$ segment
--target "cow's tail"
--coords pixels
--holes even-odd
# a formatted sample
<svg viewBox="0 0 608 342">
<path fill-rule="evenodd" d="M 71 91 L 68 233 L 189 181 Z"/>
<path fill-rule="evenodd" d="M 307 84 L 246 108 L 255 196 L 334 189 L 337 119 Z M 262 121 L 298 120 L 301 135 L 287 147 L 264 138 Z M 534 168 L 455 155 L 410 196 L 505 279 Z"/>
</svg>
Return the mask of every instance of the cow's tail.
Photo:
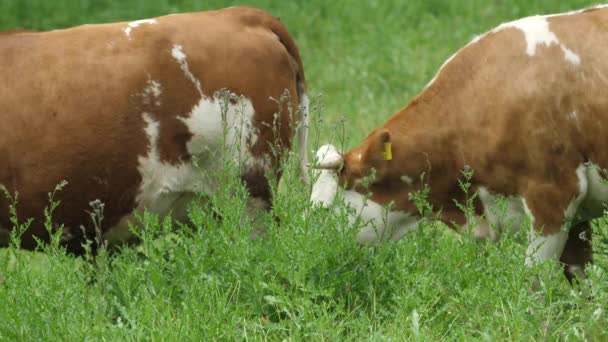
<svg viewBox="0 0 608 342">
<path fill-rule="evenodd" d="M 309 113 L 309 99 L 305 91 L 303 91 L 298 93 L 298 97 L 300 101 L 300 120 L 299 124 L 297 128 L 297 137 L 299 154 L 300 172 L 302 178 L 304 182 L 308 184 L 310 182 L 308 174 L 307 139 L 308 141 Z M 300 85 L 298 85 L 298 89 L 300 89 Z M 304 86 L 301 87 L 305 90 Z"/>
<path fill-rule="evenodd" d="M 280 41 L 285 47 L 292 59 L 296 78 L 296 88 L 299 106 L 298 110 L 295 117 L 297 142 L 299 157 L 299 161 L 300 175 L 303 181 L 308 184 L 310 182 L 308 174 L 308 164 L 307 147 L 309 120 L 309 99 L 306 92 L 306 82 L 303 64 L 300 56 L 298 47 L 286 28 L 278 18 L 273 18 L 267 23 L 270 29 L 276 34 Z"/>
</svg>

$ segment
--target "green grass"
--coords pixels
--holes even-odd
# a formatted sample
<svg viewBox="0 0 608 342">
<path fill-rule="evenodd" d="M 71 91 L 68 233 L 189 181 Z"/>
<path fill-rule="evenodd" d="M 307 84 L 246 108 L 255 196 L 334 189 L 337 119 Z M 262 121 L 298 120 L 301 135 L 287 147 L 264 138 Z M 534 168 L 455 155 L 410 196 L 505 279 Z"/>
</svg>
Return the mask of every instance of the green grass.
<svg viewBox="0 0 608 342">
<path fill-rule="evenodd" d="M 243 221 L 244 192 L 227 178 L 222 191 L 211 198 L 211 205 L 224 217 L 219 223 L 206 208 L 192 207 L 192 225 L 170 232 L 170 226 L 148 215 L 139 225 L 145 227 L 142 246 L 92 260 L 71 257 L 50 246 L 44 253 L 22 252 L 11 248 L 0 251 L 0 340 L 160 340 L 323 340 L 597 340 L 608 334 L 608 265 L 603 253 L 597 255 L 597 264 L 589 271 L 590 281 L 581 287 L 570 287 L 557 268 L 545 265 L 530 269 L 523 266 L 525 246 L 508 237 L 495 244 L 477 243 L 466 238 L 458 239 L 441 228 L 426 226 L 398 242 L 363 249 L 354 243 L 355 228 L 346 230 L 346 216 L 309 208 L 306 191 L 290 172 L 284 192 L 279 193 L 273 211 L 282 221 L 268 220 L 268 233 L 257 241 L 248 240 L 251 224 Z M 503 22 L 527 15 L 565 11 L 593 4 L 588 1 L 477 1 L 319 0 L 297 1 L 262 0 L 237 2 L 261 7 L 282 18 L 302 49 L 310 92 L 315 100 L 315 130 L 310 134 L 314 144 L 330 141 L 354 146 L 373 128 L 407 103 L 431 78 L 445 59 L 474 36 Z M 218 8 L 238 3 L 230 1 L 188 1 L 146 0 L 131 1 L 87 0 L 0 0 L 0 29 L 23 27 L 38 29 L 51 29 L 84 23 L 139 19 L 172 12 Z M 596 227 L 596 247 L 606 249 L 607 222 L 601 219 Z M 541 277 L 540 291 L 528 292 L 532 275 Z"/>
</svg>

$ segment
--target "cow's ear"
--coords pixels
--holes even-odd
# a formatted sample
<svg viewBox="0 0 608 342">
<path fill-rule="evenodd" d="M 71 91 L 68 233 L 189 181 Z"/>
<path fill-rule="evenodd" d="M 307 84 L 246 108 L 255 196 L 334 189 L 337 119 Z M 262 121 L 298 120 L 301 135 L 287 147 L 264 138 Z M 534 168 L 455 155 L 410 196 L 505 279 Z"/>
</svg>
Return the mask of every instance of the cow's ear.
<svg viewBox="0 0 608 342">
<path fill-rule="evenodd" d="M 384 128 L 379 128 L 372 132 L 366 139 L 366 150 L 364 153 L 365 166 L 363 169 L 368 170 L 363 173 L 369 173 L 370 169 L 374 169 L 375 178 L 375 182 L 380 182 L 384 180 L 391 167 L 391 161 L 393 158 L 393 150 L 391 142 L 391 135 L 388 129 Z"/>
<path fill-rule="evenodd" d="M 392 146 L 391 141 L 391 136 L 389 130 L 385 128 L 380 128 L 373 135 L 369 145 L 368 158 L 376 162 L 375 164 L 383 164 L 384 161 L 388 161 L 392 160 L 393 156 Z"/>
</svg>

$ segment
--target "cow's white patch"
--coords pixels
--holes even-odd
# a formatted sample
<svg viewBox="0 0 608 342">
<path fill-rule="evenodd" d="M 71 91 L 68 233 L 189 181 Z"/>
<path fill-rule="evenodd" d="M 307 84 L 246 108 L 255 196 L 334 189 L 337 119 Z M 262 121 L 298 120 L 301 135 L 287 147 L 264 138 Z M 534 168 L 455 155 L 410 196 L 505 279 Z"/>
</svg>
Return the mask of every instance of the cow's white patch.
<svg viewBox="0 0 608 342">
<path fill-rule="evenodd" d="M 579 117 L 579 113 L 575 110 L 568 114 L 568 117 L 569 119 L 574 121 L 576 125 L 578 130 L 581 130 L 581 127 Z"/>
<path fill-rule="evenodd" d="M 314 170 L 314 177 L 316 177 L 316 181 L 313 185 L 310 199 L 313 205 L 319 205 L 326 208 L 331 207 L 338 191 L 337 171 L 333 170 L 321 169 L 323 170 Z M 333 145 L 328 144 L 320 147 L 316 153 L 316 164 L 323 167 L 331 167 L 339 165 L 343 162 L 343 157 Z"/>
<path fill-rule="evenodd" d="M 334 145 L 327 144 L 320 147 L 316 153 L 316 160 L 317 166 L 323 169 L 330 169 L 334 172 L 336 172 L 344 162 L 343 157 L 338 151 Z"/>
<path fill-rule="evenodd" d="M 533 227 L 534 225 L 534 217 L 529 207 L 525 198 L 522 198 L 522 203 L 525 214 L 530 220 L 530 226 Z"/>
<path fill-rule="evenodd" d="M 148 85 L 144 91 L 150 94 L 155 97 L 159 97 L 160 96 L 162 92 L 162 88 L 160 82 L 154 80 L 150 80 L 148 83 Z"/>
<path fill-rule="evenodd" d="M 321 170 L 318 174 L 315 182 L 312 189 L 310 199 L 312 204 L 315 205 L 327 208 L 331 207 L 337 194 L 338 190 L 338 185 L 337 176 L 335 172 L 328 170 Z"/>
<path fill-rule="evenodd" d="M 158 22 L 154 19 L 145 19 L 141 20 L 137 20 L 129 23 L 125 29 L 123 30 L 127 37 L 131 38 L 130 37 L 132 30 L 143 24 L 158 24 Z"/>
<path fill-rule="evenodd" d="M 582 265 L 568 265 L 568 272 L 572 274 L 581 274 L 584 270 Z"/>
<path fill-rule="evenodd" d="M 160 97 L 162 93 L 162 84 L 158 81 L 149 79 L 146 86 L 143 91 L 143 98 L 145 105 L 154 102 L 158 106 L 161 104 Z"/>
<path fill-rule="evenodd" d="M 490 226 L 489 229 L 491 230 L 490 235 L 503 232 L 514 233 L 520 229 L 524 223 L 527 214 L 525 209 L 523 200 L 518 197 L 505 196 L 501 198 L 497 195 L 492 193 L 485 187 L 479 187 L 478 194 L 484 208 L 484 212 Z"/>
<path fill-rule="evenodd" d="M 598 166 L 591 164 L 587 165 L 586 173 L 588 182 L 588 188 L 587 195 L 581 205 L 584 211 L 582 214 L 588 215 L 588 218 L 599 217 L 604 213 L 606 203 L 608 203 L 608 185 L 605 181 Z"/>
<path fill-rule="evenodd" d="M 413 180 L 410 176 L 406 175 L 402 175 L 400 178 L 402 182 L 410 186 L 413 184 Z"/>
<path fill-rule="evenodd" d="M 575 199 L 569 204 L 564 213 L 566 224 L 570 224 L 567 222 L 574 218 L 578 210 L 580 205 L 587 195 L 589 186 L 589 183 L 587 177 L 587 165 L 582 164 L 577 167 L 576 172 L 577 177 L 579 181 L 579 192 Z M 564 227 L 565 229 L 569 227 Z"/>
<path fill-rule="evenodd" d="M 137 206 L 133 213 L 126 216 L 106 234 L 106 239 L 118 242 L 127 240 L 131 235 L 128 228 L 129 222 L 133 223 L 135 215 L 142 214 L 145 208 L 162 217 L 170 213 L 174 219 L 182 220 L 186 218 L 186 206 L 196 197 L 196 193 L 212 193 L 217 190 L 218 184 L 213 179 L 209 170 L 222 170 L 222 156 L 238 162 L 243 170 L 267 165 L 264 160 L 253 159 L 250 155 L 246 143 L 257 138 L 255 130 L 251 129 L 253 114 L 253 107 L 250 100 L 241 97 L 235 104 L 223 99 L 202 97 L 199 103 L 182 120 L 192 134 L 192 138 L 187 144 L 188 152 L 197 158 L 198 168 L 190 160 L 172 164 L 161 160 L 157 142 L 162 132 L 161 124 L 149 113 L 142 114 L 145 125 L 144 130 L 148 139 L 148 149 L 146 155 L 138 157 L 138 170 L 142 179 L 136 199 Z M 236 141 L 237 146 L 233 149 L 229 141 Z"/>
<path fill-rule="evenodd" d="M 172 57 L 177 61 L 185 75 L 195 86 L 200 94 L 203 95 L 203 94 L 200 82 L 191 72 L 187 61 L 187 57 L 183 50 L 183 47 L 180 45 L 174 45 L 171 51 Z"/>
<path fill-rule="evenodd" d="M 343 192 L 344 203 L 355 211 L 354 215 L 349 215 L 349 221 L 350 225 L 355 225 L 358 219 L 363 225 L 357 235 L 357 242 L 361 244 L 370 244 L 378 241 L 393 240 L 398 240 L 404 235 L 413 230 L 418 226 L 419 218 L 400 211 L 394 211 L 371 200 L 365 196 L 355 191 L 348 190 Z"/>
<path fill-rule="evenodd" d="M 523 32 L 526 42 L 526 53 L 530 56 L 535 56 L 536 52 L 537 46 L 544 45 L 548 47 L 554 44 L 558 44 L 563 52 L 566 61 L 574 65 L 580 65 L 581 61 L 580 56 L 560 42 L 557 36 L 550 30 L 548 18 L 552 16 L 533 16 L 524 18 L 511 22 L 502 24 L 491 32 L 497 32 L 507 28 L 516 28 Z"/>
<path fill-rule="evenodd" d="M 249 154 L 249 147 L 256 144 L 258 137 L 258 131 L 253 125 L 255 112 L 251 100 L 231 94 L 220 94 L 211 98 L 203 94 L 200 82 L 192 73 L 187 62 L 187 57 L 181 45 L 174 45 L 171 51 L 173 58 L 177 61 L 185 75 L 196 87 L 201 96 L 200 101 L 185 118 L 180 118 L 188 128 L 193 137 L 187 144 L 188 152 L 196 156 L 208 154 L 211 150 L 216 149 L 218 144 L 225 148 L 236 149 L 236 155 L 238 159 L 251 167 L 264 164 L 264 160 L 253 160 Z M 234 104 L 230 102 L 236 100 Z M 303 100 L 307 100 L 306 96 Z M 307 102 L 303 104 L 307 106 Z"/>
<path fill-rule="evenodd" d="M 530 242 L 527 249 L 525 263 L 528 266 L 532 266 L 540 262 L 551 259 L 558 259 L 561 255 L 566 243 L 568 237 L 568 233 L 564 231 L 560 231 L 554 234 L 545 236 L 540 235 L 536 230 L 532 229 L 531 232 Z"/>
<path fill-rule="evenodd" d="M 433 84 L 444 68 L 465 48 L 470 45 L 476 44 L 490 33 L 495 33 L 507 28 L 516 28 L 523 32 L 526 40 L 526 53 L 530 56 L 534 56 L 536 53 L 537 46 L 542 44 L 548 47 L 554 44 L 559 44 L 563 52 L 566 61 L 574 65 L 580 65 L 581 61 L 580 56 L 560 42 L 557 36 L 549 28 L 549 23 L 547 19 L 553 16 L 576 14 L 584 10 L 582 10 L 560 14 L 540 16 L 533 16 L 524 18 L 510 22 L 501 24 L 490 32 L 475 36 L 470 42 L 445 61 L 431 81 L 426 86 L 426 88 Z M 604 8 L 597 5 L 595 8 Z"/>
<path fill-rule="evenodd" d="M 391 239 L 395 241 L 408 232 L 417 227 L 418 219 L 404 212 L 392 210 L 373 201 L 358 192 L 350 190 L 341 190 L 338 185 L 337 170 L 315 170 L 317 178 L 311 193 L 311 202 L 315 205 L 331 208 L 340 190 L 345 204 L 354 211 L 349 217 L 349 225 L 355 225 L 359 219 L 363 226 L 357 235 L 357 242 L 366 244 L 381 240 Z M 323 145 L 317 152 L 317 160 L 319 165 L 326 163 L 333 164 L 342 157 L 333 145 Z"/>
<path fill-rule="evenodd" d="M 258 129 L 254 125 L 254 116 L 255 112 L 252 101 L 246 97 L 225 93 L 219 93 L 211 97 L 205 96 L 202 91 L 200 81 L 194 76 L 189 67 L 186 56 L 181 45 L 174 45 L 171 51 L 172 57 L 177 61 L 185 75 L 196 87 L 201 97 L 190 113 L 180 118 L 188 128 L 193 137 L 187 144 L 188 152 L 202 160 L 219 157 L 219 153 L 228 153 L 230 158 L 238 162 L 244 170 L 255 168 L 265 168 L 268 164 L 267 160 L 253 157 L 250 152 L 250 147 L 257 143 L 258 135 Z"/>
<path fill-rule="evenodd" d="M 472 40 L 471 40 L 469 44 L 474 44 L 480 41 L 484 35 L 475 35 Z"/>
<path fill-rule="evenodd" d="M 527 45 L 526 51 L 529 56 L 535 56 L 537 46 L 542 44 L 546 46 L 549 46 L 553 44 L 559 44 L 559 41 L 557 37 L 549 28 L 549 23 L 546 17 L 542 16 L 533 16 L 524 18 L 511 22 L 502 24 L 493 31 L 495 32 L 512 27 L 521 30 L 524 34 Z"/>
<path fill-rule="evenodd" d="M 298 136 L 298 146 L 300 162 L 300 172 L 306 183 L 308 183 L 307 163 L 308 159 L 307 150 L 308 142 L 309 114 L 309 110 L 310 102 L 308 97 L 306 94 L 302 94 L 300 100 L 300 110 L 302 121 L 299 125 Z"/>
<path fill-rule="evenodd" d="M 477 240 L 481 240 L 483 241 L 487 240 L 492 241 L 496 241 L 499 237 L 497 231 L 490 226 L 490 222 L 486 219 L 482 217 L 475 217 L 473 222 L 467 222 L 464 227 L 465 227 L 465 232 L 472 228 L 468 227 L 474 223 L 473 237 Z"/>
<path fill-rule="evenodd" d="M 190 162 L 185 162 L 175 165 L 162 161 L 158 149 L 158 141 L 161 128 L 158 121 L 155 121 L 149 113 L 144 113 L 143 118 L 146 124 L 145 131 L 149 141 L 147 156 L 138 156 L 138 170 L 143 178 L 140 186 L 140 190 L 136 198 L 137 203 L 157 213 L 165 213 L 169 208 L 171 203 L 184 192 L 191 192 L 203 190 L 199 174 Z"/>
<path fill-rule="evenodd" d="M 300 110 L 302 114 L 303 121 L 302 123 L 306 129 L 309 127 L 309 111 L 310 101 L 307 95 L 306 94 L 302 94 L 300 104 Z"/>
<path fill-rule="evenodd" d="M 254 158 L 250 152 L 250 147 L 256 144 L 258 137 L 258 130 L 254 125 L 254 116 L 255 112 L 251 100 L 241 96 L 219 94 L 212 98 L 204 96 L 188 115 L 180 119 L 187 127 L 192 136 L 191 140 L 186 144 L 189 153 L 200 158 L 214 159 L 220 157 L 219 153 L 229 153 L 231 159 L 238 162 L 241 167 L 248 169 L 266 164 L 264 160 Z M 232 104 L 227 97 L 237 101 Z"/>
<path fill-rule="evenodd" d="M 132 235 L 129 229 L 129 223 L 134 223 L 134 217 L 143 213 L 146 208 L 162 217 L 172 212 L 174 218 L 180 219 L 184 217 L 186 206 L 193 197 L 194 192 L 203 191 L 205 188 L 201 173 L 189 161 L 175 165 L 162 161 L 158 149 L 158 142 L 161 128 L 159 123 L 148 113 L 142 113 L 145 124 L 144 130 L 148 139 L 148 150 L 146 156 L 138 156 L 138 170 L 141 176 L 141 182 L 138 193 L 135 198 L 137 206 L 134 212 L 122 218 L 117 225 L 111 228 L 104 236 L 108 241 L 117 243 L 128 240 Z"/>
<path fill-rule="evenodd" d="M 547 236 L 543 236 L 532 227 L 531 231 L 530 242 L 527 249 L 526 256 L 526 265 L 533 265 L 539 262 L 551 259 L 556 259 L 560 257 L 562 253 L 568 238 L 568 231 L 573 220 L 582 202 L 587 195 L 588 191 L 587 166 L 582 163 L 576 170 L 576 175 L 579 181 L 579 193 L 567 207 L 564 213 L 564 223 L 559 232 Z"/>
<path fill-rule="evenodd" d="M 565 59 L 569 62 L 574 65 L 580 65 L 581 61 L 581 60 L 580 56 L 575 53 L 574 52 L 563 45 L 561 45 L 561 48 L 564 54 Z"/>
</svg>

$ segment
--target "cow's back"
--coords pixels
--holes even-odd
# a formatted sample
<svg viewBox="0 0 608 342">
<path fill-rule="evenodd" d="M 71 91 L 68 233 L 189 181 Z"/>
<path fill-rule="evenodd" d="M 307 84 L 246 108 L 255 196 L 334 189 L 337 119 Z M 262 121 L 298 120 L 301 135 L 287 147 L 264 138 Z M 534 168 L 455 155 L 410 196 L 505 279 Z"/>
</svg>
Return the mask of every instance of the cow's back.
<svg viewBox="0 0 608 342">
<path fill-rule="evenodd" d="M 506 174 L 513 171 L 540 178 L 547 176 L 547 170 L 563 169 L 569 171 L 586 159 L 592 159 L 608 166 L 608 154 L 603 147 L 608 143 L 608 121 L 608 98 L 601 95 L 608 86 L 608 50 L 604 46 L 608 36 L 605 24 L 608 20 L 608 9 L 594 9 L 566 15 L 530 17 L 502 25 L 468 44 L 446 63 L 437 76 L 413 103 L 414 106 L 435 106 L 423 109 L 438 126 L 453 131 L 451 142 L 445 145 L 447 155 L 457 153 L 461 169 L 466 164 L 475 167 L 478 176 L 491 183 L 503 193 L 516 193 L 520 184 L 512 183 L 513 175 Z M 545 158 L 550 152 L 553 158 Z M 426 116 L 417 120 L 427 120 Z"/>
</svg>

